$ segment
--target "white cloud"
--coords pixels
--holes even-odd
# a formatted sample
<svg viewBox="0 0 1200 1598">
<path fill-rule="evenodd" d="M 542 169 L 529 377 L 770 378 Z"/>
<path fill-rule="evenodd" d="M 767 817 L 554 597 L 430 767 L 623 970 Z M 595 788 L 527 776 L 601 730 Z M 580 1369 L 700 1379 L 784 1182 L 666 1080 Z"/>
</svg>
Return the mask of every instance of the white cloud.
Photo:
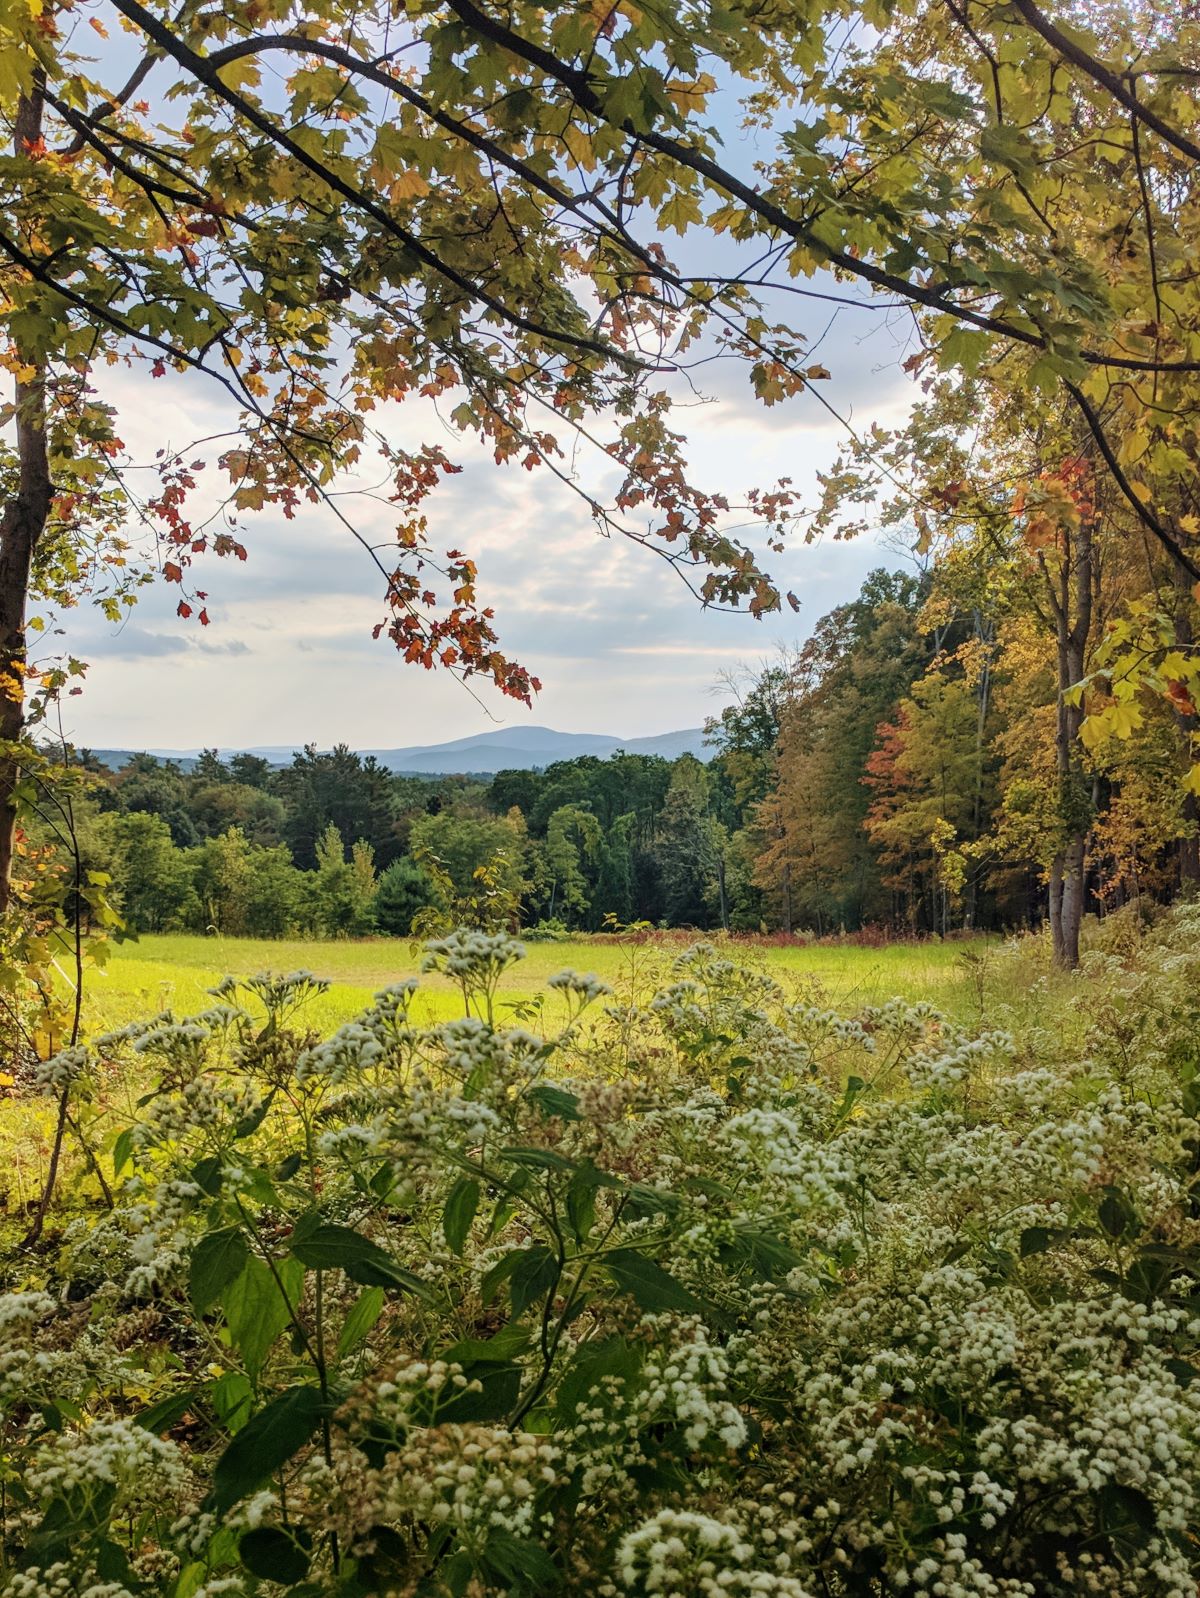
<svg viewBox="0 0 1200 1598">
<path fill-rule="evenodd" d="M 326 509 L 304 505 L 291 523 L 266 513 L 243 521 L 248 562 L 201 560 L 195 569 L 212 623 L 206 630 L 174 617 L 177 592 L 162 585 L 144 592 L 131 621 L 118 631 L 84 608 L 67 617 L 67 644 L 92 662 L 84 697 L 70 703 L 78 740 L 99 747 L 346 741 L 372 747 L 442 741 L 527 715 L 484 683 L 468 692 L 451 677 L 404 666 L 386 641 L 372 642 L 370 628 L 383 617 L 379 572 Z M 623 539 L 599 537 L 584 502 L 545 471 L 495 468 L 479 444 L 453 436 L 449 448 L 466 469 L 441 484 L 428 505 L 432 544 L 465 548 L 478 560 L 481 595 L 494 606 L 502 645 L 545 681 L 530 719 L 568 729 L 639 737 L 697 723 L 713 710 L 712 684 L 731 661 L 759 659 L 806 634 L 821 613 L 852 596 L 870 567 L 898 562 L 874 540 L 797 548 L 766 563 L 780 584 L 797 592 L 803 607 L 762 621 L 702 610 L 661 562 Z M 767 411 L 752 400 L 740 375 L 719 364 L 702 372 L 713 401 L 679 411 L 701 482 L 736 502 L 750 486 L 789 476 L 805 494 L 836 450 L 840 430 L 810 393 Z M 821 346 L 820 358 L 835 374 L 820 392 L 861 425 L 902 421 L 914 390 L 898 370 L 899 331 L 877 314 L 854 323 L 845 312 Z M 229 416 L 213 393 L 168 378 L 154 383 L 139 372 L 121 374 L 110 383 L 130 452 L 141 459 L 229 428 Z M 377 418 L 397 439 L 443 438 L 442 424 L 430 410 L 408 407 Z M 391 511 L 377 499 L 362 496 L 338 502 L 369 540 L 389 541 Z M 375 488 L 379 474 L 368 460 L 351 488 Z M 207 444 L 197 454 L 212 461 L 224 444 Z"/>
</svg>

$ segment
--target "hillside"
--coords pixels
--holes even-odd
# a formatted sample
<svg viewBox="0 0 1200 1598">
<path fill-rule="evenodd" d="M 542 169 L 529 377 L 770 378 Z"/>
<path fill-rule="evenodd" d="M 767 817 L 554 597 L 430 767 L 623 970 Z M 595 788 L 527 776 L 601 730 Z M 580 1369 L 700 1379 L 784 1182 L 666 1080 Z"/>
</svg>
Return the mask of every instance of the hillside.
<svg viewBox="0 0 1200 1598">
<path fill-rule="evenodd" d="M 358 750 L 364 756 L 371 756 L 391 771 L 417 774 L 491 774 L 504 769 L 533 769 L 585 755 L 607 758 L 619 749 L 673 760 L 688 752 L 705 761 L 712 757 L 700 728 L 685 729 L 648 737 L 625 739 L 616 736 L 562 732 L 550 728 L 531 726 L 496 730 L 430 745 Z M 221 754 L 251 753 L 285 766 L 299 745 L 274 745 L 238 750 L 223 748 Z M 185 749 L 152 748 L 146 753 L 178 762 L 185 771 L 201 752 L 199 748 Z M 111 769 L 119 769 L 134 751 L 100 749 L 93 753 Z"/>
</svg>

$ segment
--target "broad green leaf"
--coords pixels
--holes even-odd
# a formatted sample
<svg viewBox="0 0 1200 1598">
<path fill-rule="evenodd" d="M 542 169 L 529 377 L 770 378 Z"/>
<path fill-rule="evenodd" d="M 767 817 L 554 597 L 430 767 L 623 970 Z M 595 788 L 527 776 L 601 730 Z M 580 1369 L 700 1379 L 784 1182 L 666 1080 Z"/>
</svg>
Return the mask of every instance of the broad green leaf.
<svg viewBox="0 0 1200 1598">
<path fill-rule="evenodd" d="M 274 1274 L 261 1260 L 251 1257 L 240 1274 L 224 1289 L 221 1301 L 231 1336 L 251 1376 L 256 1376 L 276 1339 L 289 1323 L 301 1300 L 303 1289 L 304 1267 L 298 1260 L 285 1259 L 276 1263 Z"/>
<path fill-rule="evenodd" d="M 311 1554 L 311 1539 L 303 1529 L 290 1533 L 279 1527 L 257 1527 L 243 1534 L 238 1545 L 242 1564 L 253 1574 L 265 1580 L 284 1585 L 291 1585 L 303 1580 L 308 1571 Z"/>
<path fill-rule="evenodd" d="M 481 1193 L 480 1183 L 475 1179 L 465 1176 L 457 1181 L 446 1199 L 443 1214 L 443 1229 L 448 1243 L 453 1252 L 461 1256 L 466 1238 L 478 1209 Z"/>
<path fill-rule="evenodd" d="M 250 1255 L 244 1236 L 238 1227 L 231 1226 L 207 1234 L 201 1238 L 193 1251 L 189 1266 L 189 1295 L 197 1315 L 202 1316 L 217 1303 L 225 1289 L 244 1270 Z"/>
<path fill-rule="evenodd" d="M 337 1354 L 339 1358 L 346 1356 L 362 1343 L 378 1321 L 386 1300 L 385 1290 L 379 1286 L 365 1288 L 349 1311 L 338 1339 Z"/>
<path fill-rule="evenodd" d="M 218 1514 L 226 1514 L 235 1504 L 262 1485 L 278 1469 L 290 1461 L 308 1443 L 322 1416 L 321 1392 L 315 1386 L 299 1385 L 284 1391 L 250 1419 L 234 1437 L 214 1467 L 211 1503 Z"/>
<path fill-rule="evenodd" d="M 137 1416 L 137 1424 L 144 1429 L 159 1435 L 166 1433 L 194 1406 L 201 1394 L 201 1389 L 190 1387 L 180 1392 L 171 1394 Z"/>
<path fill-rule="evenodd" d="M 415 1274 L 403 1267 L 384 1250 L 353 1228 L 318 1220 L 310 1222 L 306 1216 L 296 1227 L 291 1242 L 291 1254 L 304 1264 L 317 1269 L 341 1269 L 353 1280 L 368 1285 L 398 1288 L 425 1299 L 431 1296 L 429 1287 Z"/>
<path fill-rule="evenodd" d="M 676 1310 L 691 1313 L 704 1312 L 707 1306 L 657 1263 L 635 1249 L 623 1248 L 604 1255 L 602 1262 L 620 1290 L 629 1294 L 641 1308 L 653 1312 Z"/>
</svg>

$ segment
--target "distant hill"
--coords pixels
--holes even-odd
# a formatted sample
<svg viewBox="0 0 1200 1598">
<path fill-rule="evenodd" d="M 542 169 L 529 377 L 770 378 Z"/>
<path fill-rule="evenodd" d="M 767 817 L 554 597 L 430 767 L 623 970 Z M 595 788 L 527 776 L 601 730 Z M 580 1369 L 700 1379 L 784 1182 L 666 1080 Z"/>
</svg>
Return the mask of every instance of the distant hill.
<svg viewBox="0 0 1200 1598">
<path fill-rule="evenodd" d="M 593 734 L 565 733 L 542 727 L 520 727 L 490 731 L 433 745 L 389 749 L 375 748 L 357 751 L 364 756 L 371 755 L 390 770 L 400 773 L 438 775 L 472 774 L 489 775 L 504 769 L 535 769 L 585 754 L 605 758 L 619 750 L 674 759 L 687 752 L 706 762 L 714 752 L 703 743 L 703 729 L 697 728 L 632 739 Z M 289 764 L 297 746 L 254 746 L 246 750 L 222 749 L 225 758 L 237 753 L 252 753 L 279 765 Z M 155 748 L 144 752 L 177 762 L 185 771 L 190 770 L 201 751 Z M 131 750 L 94 750 L 96 757 L 114 770 L 130 759 Z"/>
</svg>

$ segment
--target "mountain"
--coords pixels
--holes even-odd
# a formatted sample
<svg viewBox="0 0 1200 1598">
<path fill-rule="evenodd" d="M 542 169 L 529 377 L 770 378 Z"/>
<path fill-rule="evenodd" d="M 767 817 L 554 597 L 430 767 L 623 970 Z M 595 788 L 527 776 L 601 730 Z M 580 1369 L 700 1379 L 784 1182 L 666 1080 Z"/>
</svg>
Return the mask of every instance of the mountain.
<svg viewBox="0 0 1200 1598">
<path fill-rule="evenodd" d="M 680 730 L 650 737 L 624 739 L 614 736 L 560 732 L 549 728 L 533 726 L 499 729 L 432 745 L 388 749 L 376 748 L 358 750 L 364 756 L 373 755 L 381 764 L 398 773 L 441 775 L 466 774 L 492 774 L 503 769 L 534 769 L 583 755 L 606 758 L 619 750 L 674 759 L 688 752 L 707 762 L 713 751 L 704 745 L 702 728 Z M 220 751 L 227 757 L 235 753 L 251 753 L 281 765 L 288 764 L 297 746 L 277 745 Z M 175 761 L 186 771 L 192 767 L 201 749 L 176 750 L 156 748 L 145 751 L 159 758 Z M 116 770 L 130 758 L 130 750 L 94 750 L 97 759 Z"/>
</svg>

